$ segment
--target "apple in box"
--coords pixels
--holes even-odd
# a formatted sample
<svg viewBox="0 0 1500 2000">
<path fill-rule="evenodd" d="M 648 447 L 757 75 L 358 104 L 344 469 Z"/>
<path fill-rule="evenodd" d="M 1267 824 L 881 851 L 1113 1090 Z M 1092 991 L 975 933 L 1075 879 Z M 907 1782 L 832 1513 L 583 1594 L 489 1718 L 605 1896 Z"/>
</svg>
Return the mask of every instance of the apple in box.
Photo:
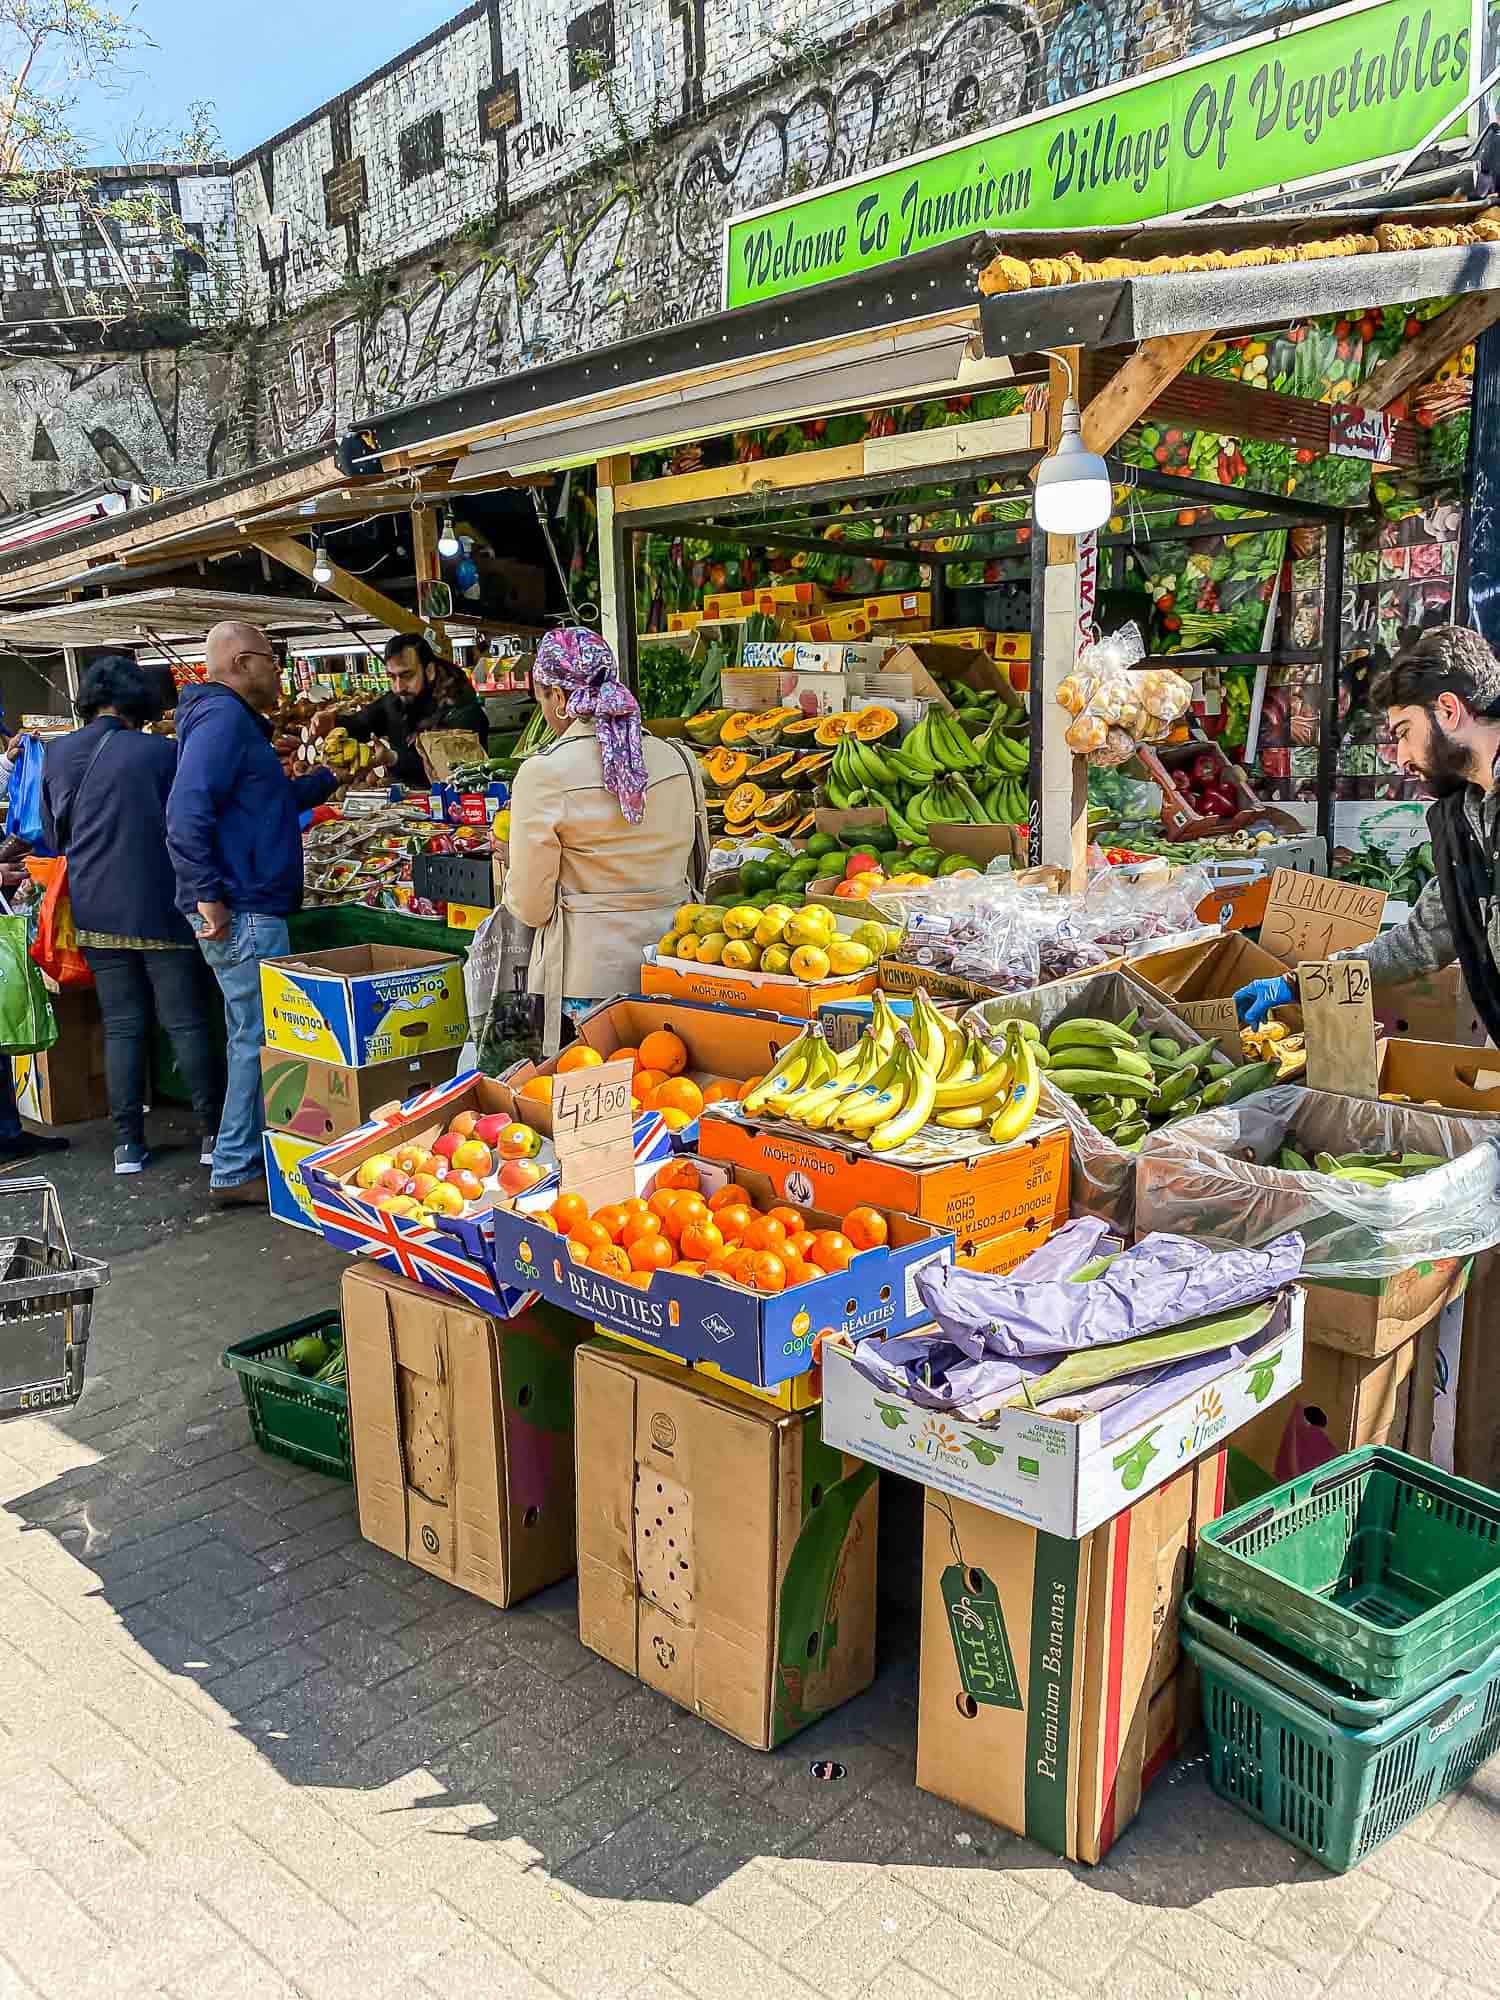
<svg viewBox="0 0 1500 2000">
<path fill-rule="evenodd" d="M 454 1217 L 496 1205 L 507 1205 L 542 1184 L 555 1164 L 553 1148 L 540 1132 L 506 1113 L 477 1114 L 468 1109 L 453 1116 L 447 1131 L 422 1139 L 405 1139 L 390 1152 L 377 1153 L 361 1163 L 347 1184 L 373 1205 L 410 1219 L 432 1216 Z"/>
</svg>

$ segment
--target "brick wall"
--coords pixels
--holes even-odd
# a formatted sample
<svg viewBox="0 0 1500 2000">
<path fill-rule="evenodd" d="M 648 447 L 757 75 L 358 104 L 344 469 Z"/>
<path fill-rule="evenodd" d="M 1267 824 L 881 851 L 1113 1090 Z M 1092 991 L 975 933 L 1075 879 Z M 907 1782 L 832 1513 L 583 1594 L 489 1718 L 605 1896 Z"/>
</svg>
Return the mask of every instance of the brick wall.
<svg viewBox="0 0 1500 2000">
<path fill-rule="evenodd" d="M 146 477 L 171 486 L 326 440 L 362 415 L 715 309 L 723 226 L 732 214 L 1066 99 L 1194 51 L 1320 10 L 1317 0 L 1021 0 L 827 0 L 816 10 L 757 0 L 479 0 L 425 40 L 233 166 L 228 183 L 201 180 L 191 199 L 234 229 L 233 265 L 254 327 L 231 359 L 187 351 L 176 358 L 0 361 L 0 492 L 13 503 L 96 477 L 117 451 Z M 0 274 L 5 270 L 7 212 L 0 208 Z"/>
</svg>

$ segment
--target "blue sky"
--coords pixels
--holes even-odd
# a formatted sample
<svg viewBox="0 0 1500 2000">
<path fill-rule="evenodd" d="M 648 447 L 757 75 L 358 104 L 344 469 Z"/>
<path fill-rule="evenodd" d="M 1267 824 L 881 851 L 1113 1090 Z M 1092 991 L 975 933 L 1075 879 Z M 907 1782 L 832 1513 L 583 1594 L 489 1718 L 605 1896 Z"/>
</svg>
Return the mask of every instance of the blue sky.
<svg viewBox="0 0 1500 2000">
<path fill-rule="evenodd" d="M 189 103 L 202 97 L 213 101 L 228 155 L 235 158 L 335 95 L 463 9 L 464 0 L 315 0 L 206 0 L 139 0 L 135 17 L 157 46 L 129 57 L 130 72 L 118 92 L 81 91 L 77 123 L 94 140 L 90 154 L 103 164 L 118 157 L 118 136 L 137 116 L 162 125 L 180 121 Z"/>
</svg>

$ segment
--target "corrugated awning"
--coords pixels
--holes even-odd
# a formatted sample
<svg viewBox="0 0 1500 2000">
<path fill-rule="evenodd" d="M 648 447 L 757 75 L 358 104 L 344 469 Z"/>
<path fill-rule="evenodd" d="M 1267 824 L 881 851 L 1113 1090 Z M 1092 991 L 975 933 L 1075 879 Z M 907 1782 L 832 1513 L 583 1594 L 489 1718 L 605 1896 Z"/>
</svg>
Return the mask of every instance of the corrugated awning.
<svg viewBox="0 0 1500 2000">
<path fill-rule="evenodd" d="M 6 614 L 0 609 L 0 642 L 18 651 L 117 645 L 131 649 L 160 641 L 200 641 L 213 626 L 225 620 L 243 619 L 272 634 L 346 630 L 346 608 L 327 600 L 181 588 L 164 588 L 84 602 Z"/>
</svg>

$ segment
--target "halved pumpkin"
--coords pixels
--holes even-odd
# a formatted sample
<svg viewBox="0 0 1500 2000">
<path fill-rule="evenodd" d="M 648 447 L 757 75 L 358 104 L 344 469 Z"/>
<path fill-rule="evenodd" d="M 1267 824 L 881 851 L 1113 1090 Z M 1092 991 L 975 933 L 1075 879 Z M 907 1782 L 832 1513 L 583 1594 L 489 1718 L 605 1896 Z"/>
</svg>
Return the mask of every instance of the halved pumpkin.
<svg viewBox="0 0 1500 2000">
<path fill-rule="evenodd" d="M 719 733 L 719 741 L 724 746 L 734 750 L 750 742 L 750 725 L 754 719 L 751 713 L 746 711 L 734 711 L 727 714 L 722 722 Z"/>
<path fill-rule="evenodd" d="M 789 838 L 801 838 L 815 830 L 816 820 L 816 813 L 810 811 L 805 813 L 789 831 Z"/>
<path fill-rule="evenodd" d="M 755 814 L 757 829 L 764 834 L 787 835 L 803 813 L 802 805 L 793 792 L 783 792 L 766 798 Z"/>
<path fill-rule="evenodd" d="M 794 760 L 794 753 L 788 750 L 773 752 L 743 775 L 753 782 L 764 784 L 773 779 L 783 775 Z"/>
<path fill-rule="evenodd" d="M 877 706 L 863 709 L 855 714 L 851 733 L 860 741 L 870 743 L 878 741 L 890 735 L 899 728 L 899 718 L 889 709 Z"/>
<path fill-rule="evenodd" d="M 728 749 L 721 746 L 712 751 L 702 762 L 705 779 L 719 790 L 730 790 L 748 775 L 752 760 L 747 753 Z"/>
<path fill-rule="evenodd" d="M 787 782 L 794 785 L 810 784 L 832 765 L 832 752 L 817 751 L 799 756 L 787 767 L 783 775 Z"/>
<path fill-rule="evenodd" d="M 751 717 L 748 726 L 748 734 L 754 743 L 768 748 L 776 743 L 784 724 L 795 717 L 797 710 L 782 705 L 762 712 Z"/>
<path fill-rule="evenodd" d="M 727 823 L 741 823 L 751 820 L 761 811 L 766 802 L 766 795 L 759 786 L 752 783 L 741 783 L 724 801 L 724 816 Z"/>
<path fill-rule="evenodd" d="M 842 736 L 853 733 L 856 717 L 850 713 L 843 712 L 825 716 L 819 720 L 815 734 L 815 741 L 821 746 L 831 749 L 835 747 Z"/>
<path fill-rule="evenodd" d="M 814 741 L 820 718 L 800 716 L 800 711 L 794 719 L 782 725 L 779 738 L 781 742 L 792 747 L 805 747 Z"/>
<path fill-rule="evenodd" d="M 727 708 L 720 707 L 686 719 L 685 730 L 690 740 L 701 746 L 718 743 L 721 729 L 730 712 Z"/>
</svg>

